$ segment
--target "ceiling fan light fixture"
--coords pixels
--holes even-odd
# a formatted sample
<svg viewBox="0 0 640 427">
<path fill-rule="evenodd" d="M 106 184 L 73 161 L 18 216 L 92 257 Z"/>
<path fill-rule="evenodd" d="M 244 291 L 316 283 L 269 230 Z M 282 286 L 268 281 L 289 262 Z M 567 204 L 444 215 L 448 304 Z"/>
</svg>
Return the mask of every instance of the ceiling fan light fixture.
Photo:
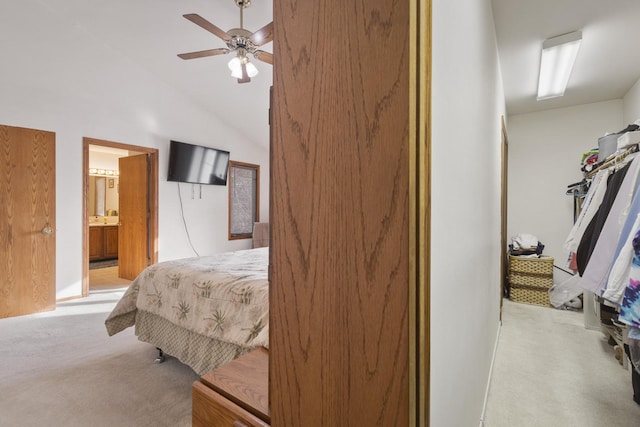
<svg viewBox="0 0 640 427">
<path fill-rule="evenodd" d="M 563 96 L 571 74 L 581 42 L 582 36 L 582 31 L 577 31 L 548 39 L 544 41 L 541 59 L 537 99 L 538 101 L 551 98 Z"/>
<path fill-rule="evenodd" d="M 255 66 L 255 65 L 250 62 L 247 62 L 246 67 L 247 71 L 247 75 L 251 78 L 255 77 L 258 73 L 258 69 Z"/>
<path fill-rule="evenodd" d="M 238 57 L 234 57 L 229 61 L 228 66 L 231 71 L 231 76 L 237 79 L 242 78 L 241 61 Z"/>
<path fill-rule="evenodd" d="M 231 71 L 231 76 L 234 78 L 239 79 L 243 78 L 242 71 L 242 65 L 243 61 L 246 65 L 247 74 L 249 78 L 255 77 L 258 73 L 258 69 L 250 62 L 249 62 L 247 58 L 241 59 L 238 57 L 234 57 L 229 61 L 228 66 Z"/>
<path fill-rule="evenodd" d="M 183 17 L 224 41 L 227 47 L 178 54 L 179 58 L 185 60 L 215 56 L 234 52 L 238 54 L 227 63 L 232 77 L 238 80 L 238 83 L 247 83 L 258 74 L 258 69 L 249 60 L 247 55 L 251 54 L 257 60 L 273 65 L 273 54 L 256 48 L 273 40 L 273 21 L 253 33 L 243 28 L 243 9 L 249 5 L 252 0 L 234 0 L 240 9 L 240 28 L 233 28 L 226 32 L 197 14 L 192 13 L 183 15 Z"/>
</svg>

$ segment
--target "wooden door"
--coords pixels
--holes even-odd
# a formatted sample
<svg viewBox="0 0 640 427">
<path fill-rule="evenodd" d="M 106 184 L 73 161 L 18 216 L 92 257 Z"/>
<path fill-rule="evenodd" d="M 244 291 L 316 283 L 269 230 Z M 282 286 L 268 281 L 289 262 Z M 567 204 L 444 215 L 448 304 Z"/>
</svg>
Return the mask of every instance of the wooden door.
<svg viewBox="0 0 640 427">
<path fill-rule="evenodd" d="M 500 270 L 501 274 L 500 285 L 500 320 L 502 320 L 503 301 L 508 278 L 508 239 L 507 235 L 508 213 L 508 140 L 506 126 L 503 116 L 501 122 L 502 135 L 501 138 L 501 247 Z"/>
<path fill-rule="evenodd" d="M 149 209 L 148 196 L 149 190 L 148 183 L 149 175 L 147 154 L 119 158 L 119 219 L 120 223 L 118 235 L 118 253 L 119 277 L 132 280 L 145 268 L 149 265 Z"/>
<path fill-rule="evenodd" d="M 356 2 L 280 0 L 274 3 L 274 80 L 273 85 L 270 202 L 271 241 L 270 258 L 270 401 L 273 426 L 404 426 L 428 423 L 428 413 L 422 402 L 428 402 L 428 357 L 424 326 L 428 320 L 426 279 L 428 266 L 428 148 L 427 57 L 428 10 L 419 10 L 426 2 L 374 0 Z M 416 31 L 419 20 L 425 31 Z"/>
<path fill-rule="evenodd" d="M 0 318 L 10 317 L 55 309 L 55 133 L 44 131 L 0 125 L 0 212 Z"/>
</svg>

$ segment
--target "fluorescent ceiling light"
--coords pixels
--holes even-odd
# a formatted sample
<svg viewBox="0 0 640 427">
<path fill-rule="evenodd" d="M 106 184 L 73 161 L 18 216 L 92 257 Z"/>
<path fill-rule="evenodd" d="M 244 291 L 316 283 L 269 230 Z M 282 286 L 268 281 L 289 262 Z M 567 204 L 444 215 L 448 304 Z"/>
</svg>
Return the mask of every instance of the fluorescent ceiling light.
<svg viewBox="0 0 640 427">
<path fill-rule="evenodd" d="M 544 41 L 541 60 L 537 100 L 542 100 L 556 97 L 563 96 L 581 43 L 582 35 L 581 31 L 574 32 L 551 38 Z"/>
</svg>

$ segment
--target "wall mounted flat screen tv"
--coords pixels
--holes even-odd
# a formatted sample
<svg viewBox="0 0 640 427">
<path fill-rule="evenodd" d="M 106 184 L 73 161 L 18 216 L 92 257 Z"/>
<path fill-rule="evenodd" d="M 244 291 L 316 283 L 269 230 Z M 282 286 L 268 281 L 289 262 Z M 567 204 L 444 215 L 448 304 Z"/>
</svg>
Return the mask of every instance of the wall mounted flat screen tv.
<svg viewBox="0 0 640 427">
<path fill-rule="evenodd" d="M 230 152 L 208 147 L 180 142 L 171 140 L 170 145 L 168 176 L 168 181 L 172 181 L 198 184 L 217 185 L 226 185 Z"/>
</svg>

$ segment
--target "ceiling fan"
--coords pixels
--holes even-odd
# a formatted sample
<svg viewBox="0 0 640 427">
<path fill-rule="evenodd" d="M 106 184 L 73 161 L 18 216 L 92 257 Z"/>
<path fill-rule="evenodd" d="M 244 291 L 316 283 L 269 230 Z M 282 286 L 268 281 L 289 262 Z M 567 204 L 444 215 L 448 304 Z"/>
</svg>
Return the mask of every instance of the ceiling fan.
<svg viewBox="0 0 640 427">
<path fill-rule="evenodd" d="M 273 38 L 273 21 L 253 33 L 243 28 L 243 10 L 250 5 L 251 0 L 234 0 L 240 10 L 240 28 L 234 28 L 225 32 L 197 14 L 186 14 L 182 16 L 226 42 L 226 48 L 218 48 L 194 52 L 178 54 L 179 57 L 185 60 L 227 54 L 231 52 L 236 52 L 236 56 L 230 61 L 228 65 L 232 72 L 231 76 L 237 78 L 238 83 L 246 83 L 251 81 L 251 77 L 255 76 L 258 72 L 255 66 L 251 64 L 247 55 L 252 54 L 254 58 L 269 64 L 273 64 L 273 54 L 256 48 L 270 42 Z"/>
</svg>

